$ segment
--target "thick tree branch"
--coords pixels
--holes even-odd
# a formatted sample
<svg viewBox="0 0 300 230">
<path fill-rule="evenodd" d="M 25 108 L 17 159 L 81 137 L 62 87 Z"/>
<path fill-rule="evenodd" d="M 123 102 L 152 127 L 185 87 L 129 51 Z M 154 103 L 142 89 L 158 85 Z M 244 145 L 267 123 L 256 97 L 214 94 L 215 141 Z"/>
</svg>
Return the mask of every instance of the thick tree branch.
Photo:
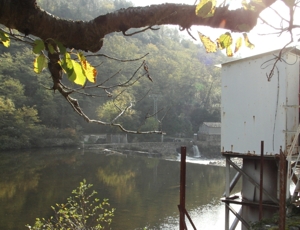
<svg viewBox="0 0 300 230">
<path fill-rule="evenodd" d="M 250 31 L 256 24 L 259 13 L 277 0 L 263 0 L 263 4 L 259 4 L 252 3 L 255 7 L 255 11 L 240 9 L 231 11 L 226 7 L 221 7 L 216 9 L 214 17 L 206 18 L 200 18 L 195 15 L 195 5 L 175 4 L 167 4 L 155 5 L 144 7 L 132 7 L 120 10 L 100 16 L 88 22 L 66 20 L 58 18 L 46 12 L 38 7 L 35 0 L 0 0 L 0 23 L 12 29 L 16 29 L 26 35 L 31 34 L 44 40 L 51 38 L 59 41 L 69 48 L 73 48 L 82 50 L 96 52 L 102 48 L 104 35 L 114 32 L 124 32 L 131 28 L 139 28 L 165 24 L 178 25 L 184 28 L 188 28 L 194 25 L 201 25 L 216 28 L 222 27 L 237 32 L 244 32 L 245 28 Z"/>
</svg>

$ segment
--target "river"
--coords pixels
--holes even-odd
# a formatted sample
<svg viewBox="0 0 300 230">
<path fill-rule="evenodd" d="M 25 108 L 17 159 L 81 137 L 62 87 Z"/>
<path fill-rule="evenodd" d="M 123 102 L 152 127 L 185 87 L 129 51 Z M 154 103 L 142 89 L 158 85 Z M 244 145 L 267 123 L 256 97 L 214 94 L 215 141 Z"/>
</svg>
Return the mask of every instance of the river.
<svg viewBox="0 0 300 230">
<path fill-rule="evenodd" d="M 0 152 L 0 229 L 11 230 L 25 229 L 26 224 L 33 225 L 35 217 L 48 217 L 53 214 L 50 207 L 58 203 L 65 203 L 67 198 L 71 195 L 71 191 L 76 188 L 83 179 L 92 184 L 94 189 L 98 192 L 97 196 L 101 199 L 108 198 L 112 208 L 116 208 L 115 215 L 111 226 L 113 230 L 172 229 L 178 229 L 179 216 L 177 206 L 179 202 L 179 192 L 180 164 L 176 159 L 170 160 L 140 156 L 100 154 L 96 151 L 85 152 L 81 150 L 61 149 L 50 149 L 46 150 L 30 150 L 15 152 Z M 188 158 L 186 186 L 186 207 L 197 228 L 207 230 L 224 229 L 224 206 L 220 201 L 225 185 L 225 167 L 205 165 L 206 160 Z"/>
</svg>

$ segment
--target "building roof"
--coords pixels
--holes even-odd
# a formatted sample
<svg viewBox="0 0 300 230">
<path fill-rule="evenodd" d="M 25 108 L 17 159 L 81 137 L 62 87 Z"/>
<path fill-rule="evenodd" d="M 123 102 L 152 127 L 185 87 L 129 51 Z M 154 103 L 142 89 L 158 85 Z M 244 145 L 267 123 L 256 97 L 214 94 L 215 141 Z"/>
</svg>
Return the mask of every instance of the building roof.
<svg viewBox="0 0 300 230">
<path fill-rule="evenodd" d="M 220 128 L 221 126 L 221 122 L 203 122 L 203 125 L 210 127 L 216 128 Z"/>
<path fill-rule="evenodd" d="M 220 65 L 223 66 L 229 64 L 235 63 L 236 62 L 248 60 L 252 60 L 262 56 L 275 53 L 278 53 L 282 50 L 280 49 L 276 49 L 278 50 L 273 50 L 268 52 L 262 53 L 247 57 L 243 58 L 236 59 L 232 61 L 223 63 Z M 298 56 L 300 56 L 300 52 L 299 47 L 288 47 L 283 49 L 282 54 L 289 52 L 293 53 Z"/>
</svg>

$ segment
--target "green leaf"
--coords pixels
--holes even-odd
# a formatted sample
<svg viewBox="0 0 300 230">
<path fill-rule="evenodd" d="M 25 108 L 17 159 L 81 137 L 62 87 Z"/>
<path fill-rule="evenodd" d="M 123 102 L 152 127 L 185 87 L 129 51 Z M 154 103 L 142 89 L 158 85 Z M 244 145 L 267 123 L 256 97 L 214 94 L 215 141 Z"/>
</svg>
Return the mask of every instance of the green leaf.
<svg viewBox="0 0 300 230">
<path fill-rule="evenodd" d="M 65 54 L 66 52 L 66 48 L 61 42 L 54 40 L 54 41 L 57 45 L 60 51 L 60 54 Z"/>
<path fill-rule="evenodd" d="M 253 45 L 249 40 L 247 33 L 243 33 L 244 38 L 245 46 L 251 49 L 254 49 L 255 45 L 254 47 L 254 43 Z"/>
<path fill-rule="evenodd" d="M 229 48 L 227 47 L 231 46 L 232 42 L 232 38 L 230 33 L 229 32 L 225 32 L 227 33 L 221 35 L 217 40 L 218 48 L 222 50 L 222 49 Z"/>
<path fill-rule="evenodd" d="M 217 50 L 217 45 L 208 37 L 199 32 L 198 33 L 198 34 L 205 48 L 207 53 L 209 53 L 216 52 Z"/>
<path fill-rule="evenodd" d="M 55 52 L 54 48 L 52 44 L 48 44 L 48 49 L 51 54 L 54 54 Z"/>
<path fill-rule="evenodd" d="M 216 4 L 216 0 L 201 0 L 199 4 L 196 7 L 195 12 L 198 17 L 206 18 L 208 17 L 212 17 L 214 15 Z"/>
<path fill-rule="evenodd" d="M 35 58 L 33 65 L 34 65 L 34 72 L 39 73 L 41 73 L 43 70 L 44 69 L 48 67 L 48 61 L 44 54 L 40 54 L 39 56 Z"/>
<path fill-rule="evenodd" d="M 66 53 L 63 60 L 60 62 L 61 66 L 64 70 L 66 72 L 67 76 L 70 81 L 82 86 L 85 85 L 86 79 L 86 75 L 85 77 L 84 72 L 80 64 L 77 62 L 71 59 L 71 57 L 69 53 Z"/>
<path fill-rule="evenodd" d="M 40 54 L 41 51 L 45 49 L 45 46 L 43 41 L 39 39 L 36 39 L 34 42 L 33 48 L 33 52 L 36 54 Z"/>
<path fill-rule="evenodd" d="M 81 63 L 82 68 L 86 77 L 90 82 L 95 83 L 96 83 L 97 74 L 97 70 L 92 66 L 91 65 L 86 59 L 84 55 L 80 52 L 79 54 L 78 52 L 78 57 Z"/>
<path fill-rule="evenodd" d="M 9 35 L 4 32 L 0 30 L 0 40 L 5 47 L 9 47 L 10 45 L 10 40 Z"/>
</svg>

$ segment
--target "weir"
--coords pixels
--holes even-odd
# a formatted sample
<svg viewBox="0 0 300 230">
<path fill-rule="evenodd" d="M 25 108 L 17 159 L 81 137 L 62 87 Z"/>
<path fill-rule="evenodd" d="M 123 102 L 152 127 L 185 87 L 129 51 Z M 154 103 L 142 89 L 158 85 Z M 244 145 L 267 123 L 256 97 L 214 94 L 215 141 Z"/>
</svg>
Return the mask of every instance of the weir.
<svg viewBox="0 0 300 230">
<path fill-rule="evenodd" d="M 250 223 L 258 221 L 264 218 L 271 218 L 276 212 L 280 211 L 280 229 L 284 229 L 284 220 L 286 208 L 285 201 L 291 197 L 290 182 L 299 182 L 294 173 L 299 160 L 298 137 L 300 129 L 299 122 L 299 50 L 291 48 L 283 51 L 280 60 L 275 64 L 280 51 L 275 51 L 223 64 L 222 69 L 221 130 L 221 152 L 226 158 L 226 187 L 223 201 L 225 205 L 225 230 L 236 229 L 237 223 L 241 222 L 242 230 L 250 229 Z M 232 189 L 240 178 L 242 179 L 242 189 L 240 194 L 231 194 Z M 241 158 L 243 162 L 242 167 L 239 167 L 232 162 L 233 157 Z M 231 170 L 237 171 L 236 177 L 231 179 L 229 175 Z M 234 213 L 235 219 L 230 220 L 230 212 Z M 239 207 L 234 209 L 231 204 Z"/>
</svg>

